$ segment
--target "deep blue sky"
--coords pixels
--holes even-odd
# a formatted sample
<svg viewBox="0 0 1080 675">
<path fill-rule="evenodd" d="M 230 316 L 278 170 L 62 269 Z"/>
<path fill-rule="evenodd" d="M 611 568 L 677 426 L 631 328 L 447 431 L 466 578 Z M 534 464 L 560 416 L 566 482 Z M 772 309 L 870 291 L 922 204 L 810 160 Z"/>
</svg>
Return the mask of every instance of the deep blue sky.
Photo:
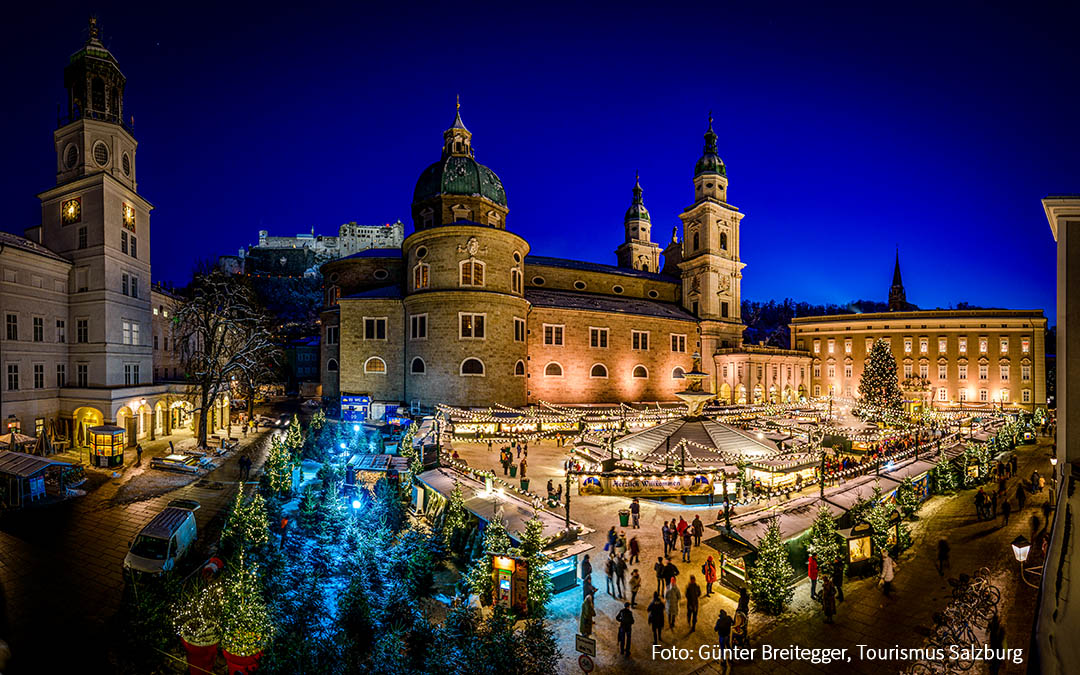
<svg viewBox="0 0 1080 675">
<path fill-rule="evenodd" d="M 721 155 L 728 168 L 730 201 L 747 214 L 742 227 L 743 297 L 841 303 L 859 298 L 886 300 L 895 246 L 899 245 L 908 300 L 926 308 L 957 303 L 1044 309 L 1054 321 L 1053 240 L 1038 200 L 1048 194 L 1080 191 L 1077 66 L 1077 5 L 989 8 L 981 4 L 900 4 L 894 9 L 775 3 L 617 4 L 600 7 L 509 2 L 486 10 L 474 3 L 267 7 L 144 3 L 27 3 L 6 12 L 5 154 L 9 158 L 0 189 L 4 229 L 19 233 L 41 219 L 35 195 L 54 183 L 55 162 L 51 140 L 66 58 L 85 41 L 87 14 L 98 14 L 104 38 L 128 79 L 126 112 L 135 115 L 140 192 L 154 204 L 152 248 L 155 280 L 185 281 L 195 257 L 215 257 L 256 241 L 257 231 L 334 233 L 342 222 L 380 223 L 402 218 L 411 232 L 409 206 L 416 177 L 439 156 L 442 131 L 452 122 L 455 94 L 461 93 L 463 119 L 473 133 L 476 157 L 502 177 L 510 204 L 509 227 L 529 240 L 535 253 L 613 263 L 636 169 L 640 173 L 657 240 L 666 245 L 678 213 L 692 201 L 692 169 L 701 152 L 706 114 L 714 111 Z"/>
</svg>

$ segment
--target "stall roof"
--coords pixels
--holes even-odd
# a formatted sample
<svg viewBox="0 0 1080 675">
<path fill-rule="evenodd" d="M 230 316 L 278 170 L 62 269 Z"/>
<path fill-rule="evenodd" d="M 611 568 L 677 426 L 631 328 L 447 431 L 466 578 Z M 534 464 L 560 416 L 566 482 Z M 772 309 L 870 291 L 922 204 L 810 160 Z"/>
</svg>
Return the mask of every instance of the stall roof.
<svg viewBox="0 0 1080 675">
<path fill-rule="evenodd" d="M 733 529 L 740 538 L 754 546 L 765 533 L 772 518 L 778 517 L 782 540 L 787 540 L 795 537 L 810 528 L 821 506 L 826 507 L 835 517 L 843 514 L 843 509 L 816 496 L 803 496 L 773 507 L 760 510 L 731 519 Z"/>
<path fill-rule="evenodd" d="M 624 451 L 626 459 L 636 460 L 655 468 L 665 465 L 664 456 L 670 448 L 673 452 L 682 441 L 687 441 L 686 452 L 688 457 L 687 468 L 715 468 L 731 465 L 735 458 L 742 457 L 752 461 L 777 455 L 779 451 L 774 443 L 761 440 L 749 434 L 710 419 L 699 420 L 675 419 L 623 437 L 616 440 L 615 447 Z"/>
<path fill-rule="evenodd" d="M 856 478 L 830 490 L 826 490 L 825 500 L 846 512 L 860 499 L 868 499 L 873 496 L 874 487 L 878 484 L 880 479 L 872 474 Z M 886 484 L 891 488 L 891 483 Z"/>
<path fill-rule="evenodd" d="M 935 462 L 920 460 L 916 461 L 909 461 L 896 467 L 893 471 L 886 473 L 882 473 L 880 477 L 899 483 L 908 478 L 915 478 L 929 471 L 934 468 Z"/>
<path fill-rule="evenodd" d="M 754 549 L 739 542 L 722 533 L 723 534 L 707 539 L 703 543 L 707 545 L 728 557 L 741 558 L 754 551 Z"/>
<path fill-rule="evenodd" d="M 485 488 L 484 483 L 472 477 L 452 469 L 444 468 L 437 468 L 419 474 L 416 479 L 445 496 L 449 496 L 453 491 L 456 483 L 461 485 L 465 508 L 484 521 L 489 522 L 494 519 L 497 507 L 493 498 L 481 496 Z M 527 523 L 535 514 L 544 525 L 543 534 L 547 537 L 556 536 L 564 530 L 565 519 L 545 510 L 534 510 L 533 505 L 507 491 L 500 500 L 506 527 L 512 538 L 519 541 Z M 584 533 L 592 531 L 579 523 L 571 520 L 571 525 L 579 528 Z"/>
<path fill-rule="evenodd" d="M 408 460 L 403 457 L 384 454 L 358 454 L 351 457 L 348 464 L 349 467 L 357 470 L 386 472 L 391 469 L 400 472 L 406 471 L 408 464 Z"/>
<path fill-rule="evenodd" d="M 70 466 L 70 463 L 37 456 L 26 453 L 11 451 L 0 452 L 0 474 L 25 478 L 30 478 L 44 471 L 50 467 L 59 465 Z"/>
</svg>

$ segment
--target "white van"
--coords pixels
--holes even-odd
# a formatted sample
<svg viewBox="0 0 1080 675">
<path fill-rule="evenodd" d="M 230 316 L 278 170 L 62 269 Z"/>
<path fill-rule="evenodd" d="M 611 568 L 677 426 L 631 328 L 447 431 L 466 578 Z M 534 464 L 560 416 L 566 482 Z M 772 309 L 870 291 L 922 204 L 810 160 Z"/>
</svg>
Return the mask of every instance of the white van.
<svg viewBox="0 0 1080 675">
<path fill-rule="evenodd" d="M 177 563 L 193 546 L 197 537 L 197 529 L 194 513 L 201 507 L 197 501 L 181 499 L 170 502 L 167 507 L 147 524 L 130 544 L 129 551 L 124 560 L 124 571 L 132 571 L 153 575 L 160 575 L 174 569 Z"/>
</svg>

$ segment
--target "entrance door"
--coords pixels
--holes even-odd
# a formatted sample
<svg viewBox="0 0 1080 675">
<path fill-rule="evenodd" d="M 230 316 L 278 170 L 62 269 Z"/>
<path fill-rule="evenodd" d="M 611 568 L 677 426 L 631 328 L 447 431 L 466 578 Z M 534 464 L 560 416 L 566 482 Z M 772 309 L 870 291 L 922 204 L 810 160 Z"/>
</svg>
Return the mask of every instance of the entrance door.
<svg viewBox="0 0 1080 675">
<path fill-rule="evenodd" d="M 136 443 L 137 428 L 138 426 L 137 419 L 133 416 L 129 416 L 125 418 L 126 440 L 126 447 L 133 447 Z"/>
</svg>

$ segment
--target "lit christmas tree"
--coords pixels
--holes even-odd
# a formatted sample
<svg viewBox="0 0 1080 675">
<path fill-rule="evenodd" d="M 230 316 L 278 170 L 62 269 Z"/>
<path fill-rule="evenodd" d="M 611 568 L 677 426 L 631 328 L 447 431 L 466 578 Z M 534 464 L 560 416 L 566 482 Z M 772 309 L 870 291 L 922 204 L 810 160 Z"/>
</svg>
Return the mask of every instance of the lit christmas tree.
<svg viewBox="0 0 1080 675">
<path fill-rule="evenodd" d="M 933 489 L 935 494 L 950 494 L 956 490 L 957 486 L 957 481 L 954 468 L 943 453 L 930 473 Z"/>
<path fill-rule="evenodd" d="M 326 419 L 325 413 L 322 409 L 318 409 L 312 416 L 310 422 L 310 428 L 317 430 L 321 429 L 325 425 Z"/>
<path fill-rule="evenodd" d="M 227 572 L 224 583 L 224 590 L 221 647 L 228 653 L 239 657 L 253 656 L 261 652 L 269 641 L 273 632 L 273 626 L 270 620 L 268 609 L 262 598 L 260 585 L 256 568 L 252 565 L 245 565 L 243 550 L 241 551 L 236 565 Z"/>
<path fill-rule="evenodd" d="M 509 536 L 500 518 L 496 517 L 485 528 L 481 552 L 468 571 L 467 583 L 472 593 L 476 594 L 485 606 L 493 602 L 493 566 L 490 554 L 503 555 L 510 553 L 511 543 Z"/>
<path fill-rule="evenodd" d="M 304 444 L 304 434 L 299 421 L 298 416 L 294 414 L 286 432 L 284 444 L 290 452 L 291 457 L 294 463 L 299 463 L 300 454 Z"/>
<path fill-rule="evenodd" d="M 211 582 L 182 595 L 173 607 L 173 620 L 177 635 L 192 645 L 212 645 L 218 643 L 221 637 L 221 622 L 224 597 L 223 586 L 218 582 Z"/>
<path fill-rule="evenodd" d="M 878 339 L 873 345 L 865 363 L 859 386 L 860 406 L 868 417 L 874 419 L 880 418 L 892 411 L 899 411 L 903 405 L 903 398 L 899 387 L 896 361 L 886 340 Z"/>
<path fill-rule="evenodd" d="M 840 558 L 842 540 L 838 533 L 835 519 L 830 511 L 823 506 L 819 508 L 818 513 L 810 529 L 809 539 L 807 548 L 808 552 L 815 555 L 822 577 L 830 576 L 834 562 Z"/>
<path fill-rule="evenodd" d="M 268 517 L 265 501 L 261 495 L 256 492 L 248 499 L 244 498 L 243 483 L 241 482 L 231 511 L 222 530 L 222 538 L 230 542 L 236 549 L 247 550 L 263 545 L 269 540 L 268 523 Z"/>
<path fill-rule="evenodd" d="M 896 503 L 899 509 L 906 519 L 914 519 L 920 503 L 918 492 L 913 480 L 907 476 L 898 487 L 896 493 Z"/>
<path fill-rule="evenodd" d="M 270 491 L 277 494 L 288 493 L 292 486 L 292 460 L 289 450 L 278 437 L 272 437 L 267 458 L 264 464 L 264 479 Z"/>
<path fill-rule="evenodd" d="M 794 571 L 789 561 L 786 547 L 781 537 L 778 521 L 774 518 L 770 523 L 766 532 L 758 542 L 758 557 L 750 571 L 750 579 L 751 595 L 757 611 L 774 615 L 782 613 L 793 597 L 794 591 L 791 585 L 794 579 Z"/>
<path fill-rule="evenodd" d="M 454 536 L 460 528 L 464 527 L 465 521 L 465 514 L 464 499 L 459 484 L 455 482 L 455 487 L 448 498 L 443 525 L 443 531 L 444 543 L 449 547 Z"/>
<path fill-rule="evenodd" d="M 520 547 L 512 552 L 528 561 L 529 574 L 528 583 L 528 597 L 529 617 L 534 618 L 543 616 L 546 611 L 546 604 L 550 600 L 552 592 L 552 585 L 547 568 L 548 558 L 541 552 L 548 541 L 543 535 L 543 523 L 535 517 L 528 521 L 521 539 Z"/>
</svg>

